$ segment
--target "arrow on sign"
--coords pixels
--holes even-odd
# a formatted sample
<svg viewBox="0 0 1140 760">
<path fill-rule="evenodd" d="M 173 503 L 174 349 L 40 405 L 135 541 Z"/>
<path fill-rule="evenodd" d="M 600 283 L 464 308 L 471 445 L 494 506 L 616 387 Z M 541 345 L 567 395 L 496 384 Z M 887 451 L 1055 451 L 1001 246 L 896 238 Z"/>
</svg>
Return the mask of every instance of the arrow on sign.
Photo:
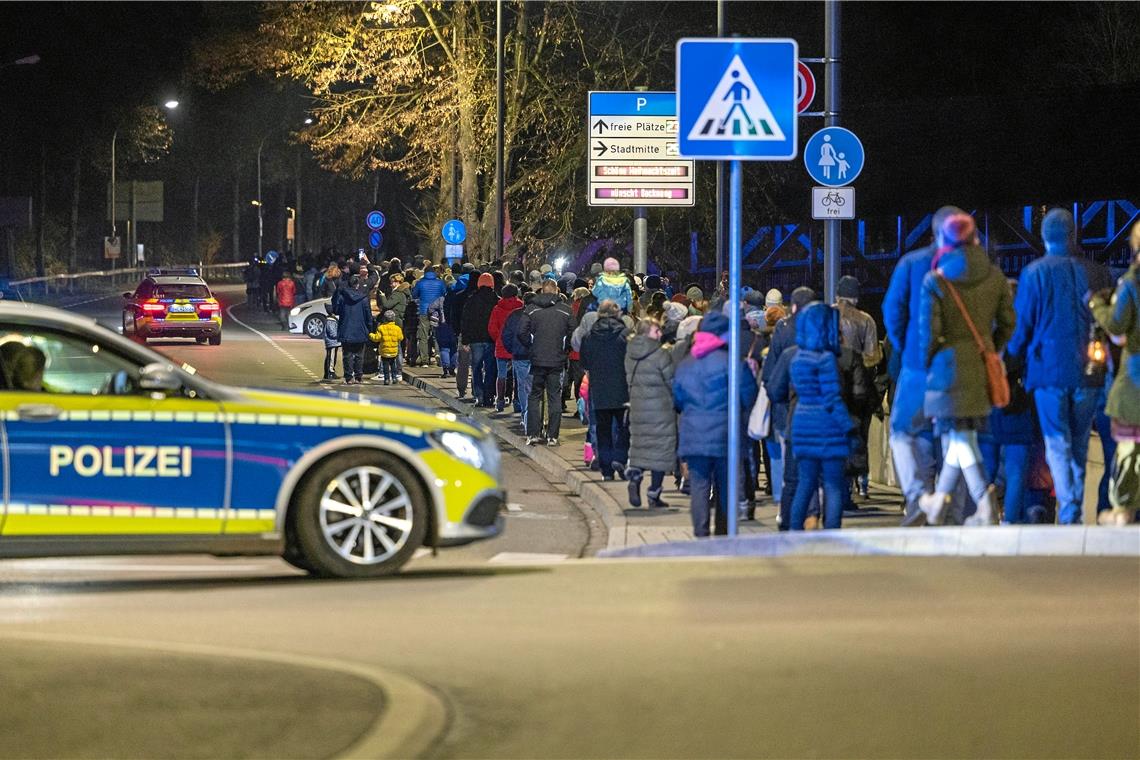
<svg viewBox="0 0 1140 760">
<path fill-rule="evenodd" d="M 601 132 L 608 128 L 608 125 L 600 119 L 594 124 L 594 129 Z"/>
<path fill-rule="evenodd" d="M 599 140 L 597 144 L 594 148 L 597 152 L 598 157 L 604 155 L 607 150 L 607 146 Z"/>
</svg>

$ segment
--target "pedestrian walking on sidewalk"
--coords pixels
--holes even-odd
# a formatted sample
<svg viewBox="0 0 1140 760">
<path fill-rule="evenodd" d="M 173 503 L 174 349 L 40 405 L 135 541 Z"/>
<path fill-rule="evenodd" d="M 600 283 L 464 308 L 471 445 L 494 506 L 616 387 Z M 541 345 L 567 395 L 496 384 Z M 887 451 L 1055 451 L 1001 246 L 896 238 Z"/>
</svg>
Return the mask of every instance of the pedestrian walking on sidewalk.
<svg viewBox="0 0 1140 760">
<path fill-rule="evenodd" d="M 645 471 L 650 472 L 650 483 L 646 493 L 650 507 L 661 508 L 668 506 L 661 498 L 665 475 L 674 469 L 677 449 L 677 416 L 674 408 L 672 392 L 675 368 L 670 353 L 661 346 L 661 323 L 646 318 L 638 324 L 636 333 L 630 341 L 625 354 L 626 381 L 629 391 L 629 419 L 630 439 L 628 481 L 630 506 L 641 507 L 641 482 Z"/>
<path fill-rule="evenodd" d="M 793 450 L 797 468 L 797 483 L 790 514 L 790 530 L 803 530 L 812 496 L 822 487 L 824 492 L 823 511 L 825 529 L 840 529 L 846 497 L 845 470 L 857 424 L 843 401 L 838 360 L 840 349 L 839 313 L 828 306 L 817 301 L 800 311 L 796 318 L 796 341 L 798 349 L 789 364 L 790 379 L 796 402 L 790 420 L 790 445 Z"/>
<path fill-rule="evenodd" d="M 904 502 L 904 526 L 924 519 L 918 507 L 918 501 L 921 496 L 934 490 L 937 467 L 932 424 L 923 413 L 926 372 L 927 347 L 921 343 L 919 325 L 921 320 L 923 283 L 932 266 L 938 243 L 933 240 L 928 245 L 905 254 L 895 266 L 882 306 L 884 324 L 891 347 L 890 373 L 895 386 L 889 417 L 889 443 Z M 965 213 L 955 206 L 944 206 L 933 214 L 932 229 L 937 231 L 949 215 Z"/>
<path fill-rule="evenodd" d="M 514 398 L 517 406 L 517 390 L 511 387 L 512 369 L 515 369 L 514 376 L 517 380 L 517 369 L 512 366 L 512 354 L 503 343 L 503 329 L 511 314 L 523 308 L 523 302 L 518 296 L 518 287 L 512 284 L 507 284 L 502 288 L 501 298 L 492 311 L 488 326 L 488 332 L 495 344 L 494 353 L 497 369 L 495 396 L 495 407 L 497 411 L 502 412 L 509 396 Z"/>
<path fill-rule="evenodd" d="M 729 320 L 720 312 L 712 312 L 702 318 L 700 326 L 693 336 L 690 353 L 676 369 L 673 386 L 674 406 L 680 414 L 678 455 L 687 463 L 691 494 L 691 513 L 694 535 L 699 538 L 709 537 L 711 496 L 715 482 L 717 498 L 715 509 L 715 534 L 727 533 L 727 480 L 730 470 L 728 462 L 728 403 L 738 403 L 741 408 L 741 419 L 746 420 L 758 393 L 755 380 L 742 360 L 740 371 L 740 398 L 732 400 L 728 397 L 729 354 L 728 349 Z M 734 465 L 731 469 L 734 477 L 739 477 L 739 468 Z"/>
<path fill-rule="evenodd" d="M 983 428 L 992 409 L 984 356 L 977 345 L 978 335 L 987 351 L 1000 353 L 1015 328 L 1011 292 L 1002 271 L 993 265 L 978 243 L 974 219 L 965 213 L 949 215 L 937 232 L 938 248 L 935 259 L 936 268 L 924 278 L 919 339 L 926 348 L 926 373 L 924 413 L 935 420 L 935 433 L 941 436 L 944 461 L 933 493 L 920 496 L 919 507 L 927 523 L 940 525 L 959 479 L 964 478 L 970 495 L 978 511 L 966 520 L 967 525 L 989 525 L 997 521 L 1001 511 L 985 470 L 976 432 Z"/>
<path fill-rule="evenodd" d="M 283 272 L 275 287 L 275 291 L 278 308 L 278 317 L 282 330 L 289 330 L 289 313 L 296 304 L 296 283 L 292 275 L 288 272 Z"/>
<path fill-rule="evenodd" d="M 597 439 L 601 470 L 604 480 L 613 480 L 615 475 L 624 479 L 629 449 L 629 428 L 625 410 L 629 399 L 625 368 L 628 330 L 621 319 L 621 310 L 615 301 L 606 300 L 599 303 L 597 320 L 581 345 L 580 360 L 583 368 L 591 379 L 591 402 L 594 406 L 597 423 Z"/>
<path fill-rule="evenodd" d="M 1115 341 L 1123 344 L 1122 358 L 1107 400 L 1106 413 L 1111 418 L 1112 434 L 1116 444 L 1109 495 L 1112 508 L 1097 518 L 1102 524 L 1124 525 L 1134 521 L 1140 508 L 1140 222 L 1131 229 L 1130 245 L 1134 255 L 1132 266 L 1118 282 L 1113 294 L 1103 291 L 1092 297 L 1089 305 L 1096 320 Z"/>
<path fill-rule="evenodd" d="M 463 343 L 469 347 L 471 354 L 472 390 L 476 405 L 487 408 L 493 406 L 497 373 L 494 355 L 494 342 L 487 330 L 493 310 L 499 299 L 495 294 L 493 276 L 487 272 L 478 276 L 476 291 L 464 302 L 461 326 L 461 335 Z"/>
<path fill-rule="evenodd" d="M 1077 254 L 1074 219 L 1068 210 L 1057 208 L 1048 211 L 1040 227 L 1047 254 L 1021 270 L 1016 305 L 1016 326 L 1007 351 L 1014 368 L 1024 367 L 1025 386 L 1033 395 L 1058 502 L 1057 518 L 1060 524 L 1081 524 L 1089 439 L 1104 381 L 1104 373 L 1086 374 L 1088 347 L 1093 319 L 1086 294 L 1112 285 L 1106 271 Z"/>
<path fill-rule="evenodd" d="M 400 378 L 397 369 L 397 361 L 404 336 L 402 331 L 395 321 L 396 314 L 389 309 L 383 313 L 381 322 L 378 326 L 376 331 L 369 336 L 372 341 L 378 344 L 378 349 L 382 370 L 384 385 L 397 384 Z"/>
<path fill-rule="evenodd" d="M 545 437 L 547 445 L 557 446 L 561 420 L 561 385 L 568 358 L 573 321 L 569 308 L 559 295 L 557 282 L 549 280 L 542 284 L 541 291 L 523 311 L 517 330 L 519 343 L 530 350 L 531 366 L 530 373 L 531 387 L 527 405 L 526 422 L 527 444 L 535 445 Z M 544 394 L 547 402 L 545 432 L 542 427 L 542 406 Z"/>
</svg>

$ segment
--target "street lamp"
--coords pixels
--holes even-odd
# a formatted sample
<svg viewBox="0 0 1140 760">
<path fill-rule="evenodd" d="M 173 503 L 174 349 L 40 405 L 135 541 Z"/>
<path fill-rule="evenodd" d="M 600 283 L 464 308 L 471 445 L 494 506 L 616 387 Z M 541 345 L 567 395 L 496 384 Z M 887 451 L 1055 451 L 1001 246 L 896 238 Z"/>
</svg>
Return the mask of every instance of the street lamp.
<svg viewBox="0 0 1140 760">
<path fill-rule="evenodd" d="M 114 241 L 117 237 L 116 214 L 116 148 L 118 127 L 116 127 L 113 132 L 111 143 L 111 207 L 110 212 L 111 218 L 111 240 Z M 172 99 L 165 102 L 164 106 L 169 110 L 173 110 L 177 108 L 180 103 L 176 100 Z M 29 58 L 35 58 L 35 62 L 39 62 L 39 56 L 29 56 Z M 112 259 L 112 267 L 114 264 L 115 259 Z"/>
</svg>

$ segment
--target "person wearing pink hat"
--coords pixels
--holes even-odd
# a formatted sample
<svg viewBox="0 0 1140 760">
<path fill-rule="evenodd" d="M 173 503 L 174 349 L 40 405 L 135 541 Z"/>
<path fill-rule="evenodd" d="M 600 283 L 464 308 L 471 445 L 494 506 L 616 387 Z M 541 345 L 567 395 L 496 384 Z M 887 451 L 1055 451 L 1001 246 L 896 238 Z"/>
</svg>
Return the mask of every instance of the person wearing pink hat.
<svg viewBox="0 0 1140 760">
<path fill-rule="evenodd" d="M 620 264 L 617 259 L 610 257 L 603 262 L 603 271 L 597 278 L 592 293 L 597 299 L 599 303 L 605 300 L 614 300 L 625 314 L 630 312 L 633 299 L 632 290 L 628 277 L 620 271 Z"/>
</svg>

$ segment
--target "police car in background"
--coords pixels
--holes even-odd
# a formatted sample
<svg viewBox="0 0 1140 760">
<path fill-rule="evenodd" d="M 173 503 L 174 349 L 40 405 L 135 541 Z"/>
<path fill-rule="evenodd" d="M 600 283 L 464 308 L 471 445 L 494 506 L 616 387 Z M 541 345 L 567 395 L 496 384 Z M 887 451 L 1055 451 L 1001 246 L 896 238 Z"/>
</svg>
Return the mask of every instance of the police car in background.
<svg viewBox="0 0 1140 760">
<path fill-rule="evenodd" d="M 200 343 L 220 345 L 222 324 L 221 307 L 205 282 L 194 269 L 152 269 L 133 292 L 123 294 L 122 333 L 144 344 L 148 339 L 165 337 L 194 338 Z"/>
<path fill-rule="evenodd" d="M 88 320 L 45 306 L 0 301 L 0 558 L 131 553 L 279 554 L 296 566 L 321 576 L 364 577 L 393 573 L 421 546 L 441 547 L 493 537 L 501 531 L 505 494 L 499 484 L 499 452 L 493 439 L 473 422 L 411 406 L 360 398 L 252 390 L 218 384 Z"/>
</svg>

